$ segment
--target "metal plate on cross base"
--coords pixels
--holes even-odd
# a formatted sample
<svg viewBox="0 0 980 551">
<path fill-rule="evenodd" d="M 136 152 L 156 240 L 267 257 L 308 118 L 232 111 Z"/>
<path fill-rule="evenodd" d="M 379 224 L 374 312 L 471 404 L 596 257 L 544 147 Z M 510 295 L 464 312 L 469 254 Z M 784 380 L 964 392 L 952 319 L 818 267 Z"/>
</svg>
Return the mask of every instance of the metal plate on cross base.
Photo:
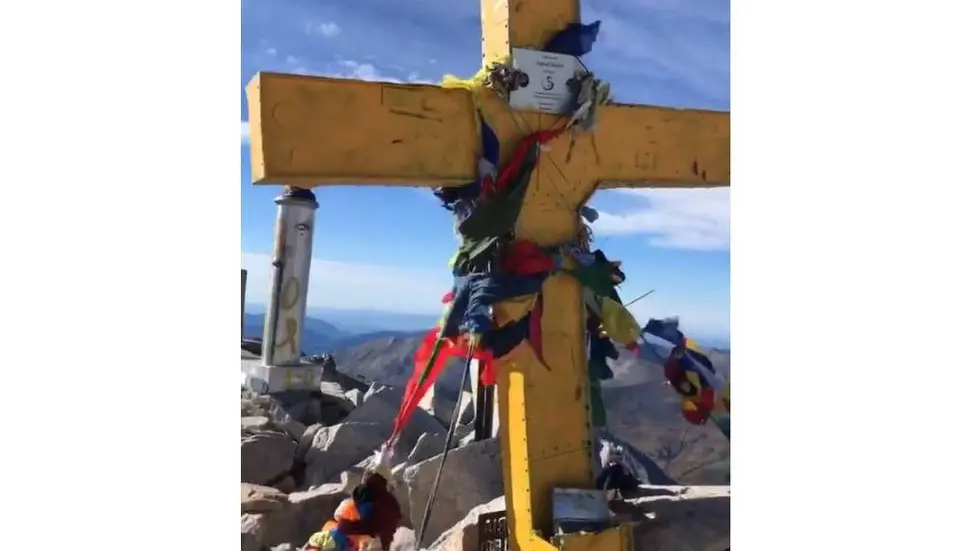
<svg viewBox="0 0 980 551">
<path fill-rule="evenodd" d="M 612 525 L 612 519 L 604 492 L 600 490 L 590 490 L 563 488 L 555 488 L 553 492 L 553 515 L 555 535 L 568 534 L 582 532 L 601 532 Z"/>
<path fill-rule="evenodd" d="M 513 48 L 512 53 L 512 67 L 528 75 L 527 85 L 511 92 L 509 96 L 509 104 L 512 109 L 537 111 L 554 114 L 561 114 L 567 111 L 575 98 L 568 84 L 578 71 L 585 71 L 583 67 L 576 57 L 572 56 L 527 49 Z"/>
</svg>

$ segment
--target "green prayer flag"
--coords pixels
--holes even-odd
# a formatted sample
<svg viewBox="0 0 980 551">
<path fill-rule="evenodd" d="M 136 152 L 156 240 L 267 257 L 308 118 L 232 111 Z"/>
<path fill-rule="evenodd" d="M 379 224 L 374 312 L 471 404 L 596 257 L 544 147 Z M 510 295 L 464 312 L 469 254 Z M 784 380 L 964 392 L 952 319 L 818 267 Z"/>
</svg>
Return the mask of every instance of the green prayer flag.
<svg viewBox="0 0 980 551">
<path fill-rule="evenodd" d="M 457 231 L 463 238 L 478 241 L 488 238 L 502 236 L 512 231 L 520 214 L 529 185 L 532 173 L 536 165 L 539 149 L 536 143 L 528 147 L 513 181 L 509 183 L 508 188 L 484 200 L 478 201 L 472 213 L 458 224 Z"/>
</svg>

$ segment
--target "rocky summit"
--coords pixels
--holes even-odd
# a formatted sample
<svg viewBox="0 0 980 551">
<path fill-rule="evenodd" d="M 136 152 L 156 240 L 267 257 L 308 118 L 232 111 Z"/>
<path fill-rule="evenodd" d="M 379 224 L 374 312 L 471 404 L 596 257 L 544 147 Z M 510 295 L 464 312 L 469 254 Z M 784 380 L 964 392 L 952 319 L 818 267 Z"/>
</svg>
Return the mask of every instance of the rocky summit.
<svg viewBox="0 0 980 551">
<path fill-rule="evenodd" d="M 319 529 L 358 482 L 371 457 L 390 432 L 404 389 L 380 384 L 326 369 L 320 390 L 287 401 L 241 389 L 241 534 L 243 551 L 284 551 L 301 549 L 308 537 Z M 677 484 L 661 467 L 662 463 L 640 451 L 644 443 L 620 439 L 620 435 L 607 431 L 601 434 L 603 448 L 616 444 L 624 450 L 623 461 L 644 485 L 615 502 L 613 513 L 619 522 L 633 525 L 633 551 L 728 551 L 730 486 L 693 486 Z M 472 411 L 457 419 L 454 448 L 449 452 L 422 546 L 430 551 L 477 551 L 477 520 L 480 514 L 504 510 L 504 503 L 499 442 L 495 439 L 473 442 Z M 421 519 L 451 420 L 453 401 L 439 394 L 428 408 L 417 410 L 394 452 L 393 483 L 405 517 L 391 549 L 399 551 L 416 551 L 413 528 Z M 464 404 L 471 404 L 470 396 L 464 396 Z"/>
</svg>

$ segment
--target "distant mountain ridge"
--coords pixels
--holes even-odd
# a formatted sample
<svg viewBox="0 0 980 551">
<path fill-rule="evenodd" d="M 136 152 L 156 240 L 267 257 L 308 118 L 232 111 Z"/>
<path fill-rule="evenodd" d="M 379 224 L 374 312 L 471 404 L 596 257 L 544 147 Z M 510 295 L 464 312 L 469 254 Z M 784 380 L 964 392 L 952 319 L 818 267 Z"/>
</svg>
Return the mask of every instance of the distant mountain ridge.
<svg viewBox="0 0 980 551">
<path fill-rule="evenodd" d="M 620 358 L 609 363 L 615 378 L 603 382 L 603 394 L 606 405 L 610 431 L 653 458 L 663 462 L 667 445 L 676 450 L 679 442 L 685 442 L 683 459 L 665 461 L 672 466 L 670 474 L 691 483 L 710 484 L 726 484 L 729 443 L 714 426 L 700 427 L 688 424 L 681 416 L 679 399 L 674 391 L 664 384 L 663 359 L 669 354 L 669 345 L 662 341 L 640 347 L 638 355 L 620 348 Z M 347 340 L 352 346 L 336 346 L 330 350 L 340 371 L 350 375 L 392 386 L 403 387 L 413 372 L 414 357 L 424 331 L 411 333 L 391 334 L 372 339 L 364 338 Z M 435 384 L 437 394 L 454 400 L 462 377 L 463 361 L 451 360 Z M 704 351 L 720 373 L 730 377 L 730 359 L 727 353 L 704 346 Z"/>
<path fill-rule="evenodd" d="M 328 322 L 315 318 L 307 317 L 304 324 L 302 339 L 302 350 L 309 354 L 322 353 L 335 342 L 346 337 L 350 338 L 351 334 Z M 245 337 L 258 338 L 263 337 L 265 314 L 245 314 Z"/>
<path fill-rule="evenodd" d="M 383 338 L 416 333 L 428 330 L 435 326 L 439 318 L 438 314 L 417 314 L 365 309 L 348 309 L 309 307 L 304 330 L 311 333 L 309 340 L 304 337 L 304 349 L 308 348 L 316 353 L 326 351 L 319 348 L 332 346 L 333 342 L 342 347 L 351 346 L 375 338 Z M 264 305 L 249 302 L 246 306 L 246 336 L 257 337 L 261 335 L 265 309 Z M 697 335 L 690 335 L 702 345 L 726 352 L 730 347 L 727 337 L 704 337 Z"/>
<path fill-rule="evenodd" d="M 325 320 L 351 334 L 358 334 L 388 331 L 417 331 L 434 326 L 439 317 L 439 313 L 429 314 L 405 313 L 389 311 L 365 309 L 349 309 L 314 307 L 308 307 L 306 313 L 307 319 L 314 318 Z M 264 314 L 266 308 L 263 304 L 249 303 L 245 306 L 247 314 Z"/>
</svg>

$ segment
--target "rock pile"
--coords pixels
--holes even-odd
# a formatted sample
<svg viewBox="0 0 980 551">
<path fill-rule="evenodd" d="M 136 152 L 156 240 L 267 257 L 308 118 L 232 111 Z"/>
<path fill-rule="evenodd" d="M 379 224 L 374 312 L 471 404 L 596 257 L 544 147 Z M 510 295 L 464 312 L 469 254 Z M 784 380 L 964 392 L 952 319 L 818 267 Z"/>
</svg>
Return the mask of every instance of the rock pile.
<svg viewBox="0 0 980 551">
<path fill-rule="evenodd" d="M 359 480 L 372 455 L 390 433 L 402 396 L 402 389 L 364 383 L 334 371 L 326 373 L 319 392 L 296 396 L 271 398 L 243 389 L 241 401 L 241 515 L 242 551 L 287 550 L 301 548 L 311 533 L 317 531 Z M 431 549 L 468 551 L 475 548 L 475 522 L 480 512 L 503 509 L 503 486 L 499 445 L 496 439 L 472 442 L 472 411 L 458 419 L 456 448 L 449 452 L 423 545 Z M 435 476 L 454 405 L 439 397 L 416 412 L 394 451 L 393 484 L 405 516 L 394 546 L 395 551 L 415 551 L 412 526 L 419 523 Z M 645 494 L 631 498 L 626 505 L 642 541 L 658 542 L 656 549 L 686 551 L 723 551 L 726 547 L 695 546 L 679 547 L 670 542 L 693 540 L 674 535 L 675 529 L 703 522 L 711 525 L 710 536 L 698 537 L 706 541 L 722 534 L 727 538 L 727 492 L 676 487 L 658 490 L 648 486 Z M 669 481 L 654 462 L 609 434 L 602 434 L 603 446 L 617 445 L 624 449 L 624 461 L 645 484 Z M 637 544 L 636 551 L 654 548 Z"/>
<path fill-rule="evenodd" d="M 369 386 L 338 373 L 327 373 L 318 393 L 290 397 L 289 403 L 242 388 L 241 394 L 242 526 L 242 550 L 263 551 L 281 546 L 292 549 L 301 546 L 323 523 L 353 488 L 372 456 L 391 432 L 393 421 L 401 402 L 403 390 L 374 384 Z M 431 458 L 442 451 L 447 425 L 435 415 L 446 410 L 444 403 L 430 412 L 419 410 L 405 430 L 394 452 L 396 494 L 400 499 L 409 527 L 412 512 L 408 486 L 401 478 L 407 468 L 417 462 Z M 400 536 L 402 549 L 412 540 L 410 530 Z"/>
<path fill-rule="evenodd" d="M 646 485 L 616 505 L 615 514 L 619 522 L 633 525 L 633 551 L 730 551 L 730 486 L 685 487 L 681 486 L 652 486 Z M 505 510 L 504 496 L 500 496 L 475 507 L 427 547 L 428 551 L 468 551 L 477 549 L 477 522 L 480 515 Z"/>
</svg>

